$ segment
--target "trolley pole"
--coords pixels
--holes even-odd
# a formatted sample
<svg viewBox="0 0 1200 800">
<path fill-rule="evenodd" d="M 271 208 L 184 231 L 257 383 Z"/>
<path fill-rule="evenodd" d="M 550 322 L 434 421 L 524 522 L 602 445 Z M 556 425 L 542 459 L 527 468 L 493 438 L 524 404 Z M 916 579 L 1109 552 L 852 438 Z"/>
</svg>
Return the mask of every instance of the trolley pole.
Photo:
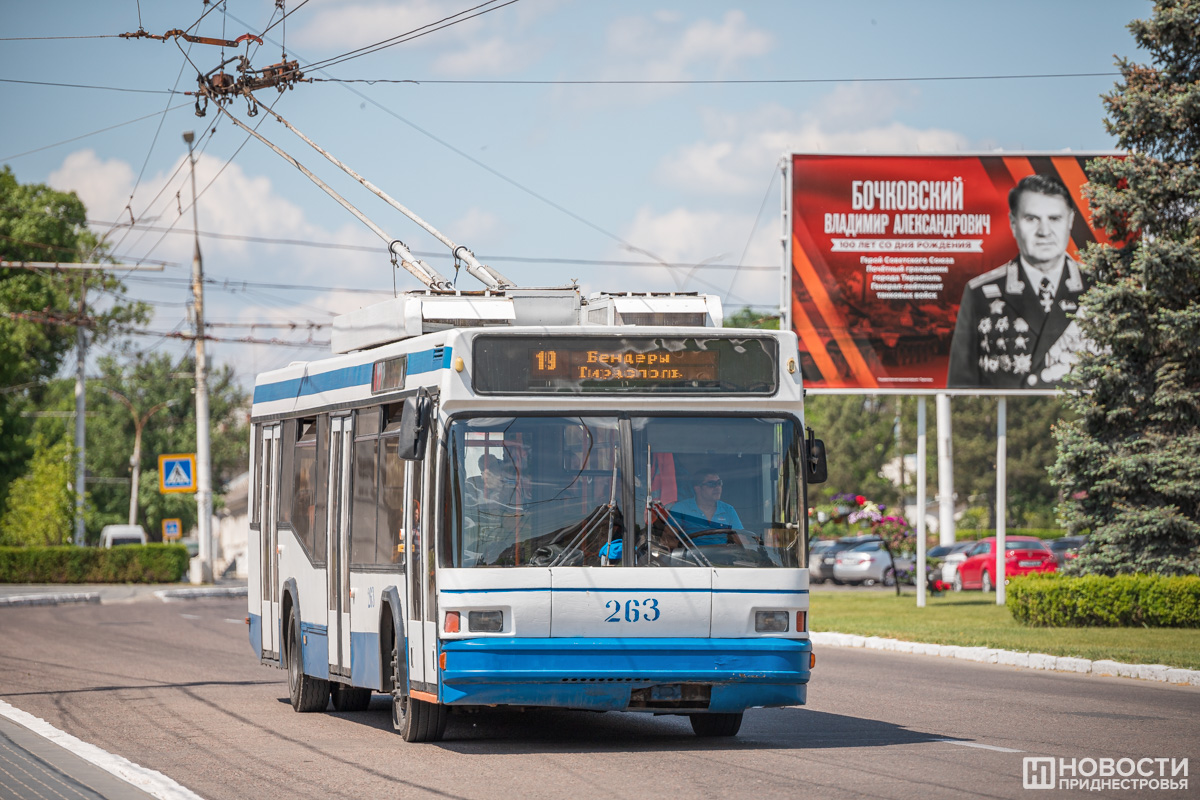
<svg viewBox="0 0 1200 800">
<path fill-rule="evenodd" d="M 207 384 L 207 367 L 204 334 L 204 315 L 203 268 L 198 233 L 198 215 L 195 186 L 194 133 L 189 131 L 182 135 L 188 146 L 191 182 L 194 240 L 194 252 L 192 268 L 192 285 L 195 319 L 195 387 L 197 430 L 197 495 L 199 551 L 190 573 L 191 583 L 211 583 L 213 579 L 211 515 L 212 509 L 211 458 L 210 452 L 209 407 Z"/>
</svg>

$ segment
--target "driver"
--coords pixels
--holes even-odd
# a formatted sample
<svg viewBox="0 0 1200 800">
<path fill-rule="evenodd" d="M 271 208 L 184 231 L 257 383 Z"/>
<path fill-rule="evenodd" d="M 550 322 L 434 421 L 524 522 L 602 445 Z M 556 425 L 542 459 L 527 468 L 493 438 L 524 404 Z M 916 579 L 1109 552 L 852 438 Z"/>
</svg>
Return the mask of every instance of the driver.
<svg viewBox="0 0 1200 800">
<path fill-rule="evenodd" d="M 674 503 L 669 510 L 673 521 L 689 535 L 715 529 L 726 531 L 743 529 L 742 523 L 735 509 L 730 505 L 721 501 L 723 482 L 719 473 L 713 470 L 706 470 L 696 474 L 693 484 L 694 497 Z M 697 544 L 725 542 L 728 536 L 722 535 L 693 537 Z"/>
</svg>

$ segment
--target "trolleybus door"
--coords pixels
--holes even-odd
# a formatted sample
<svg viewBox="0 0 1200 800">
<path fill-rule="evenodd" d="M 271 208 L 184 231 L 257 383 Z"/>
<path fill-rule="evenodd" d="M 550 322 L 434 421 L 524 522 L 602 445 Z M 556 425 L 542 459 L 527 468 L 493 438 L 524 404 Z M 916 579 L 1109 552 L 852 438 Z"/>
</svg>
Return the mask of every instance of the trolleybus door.
<svg viewBox="0 0 1200 800">
<path fill-rule="evenodd" d="M 278 658 L 279 612 L 278 562 L 276 523 L 277 517 L 280 424 L 263 426 L 262 440 L 260 484 L 257 488 L 257 495 L 260 506 L 260 534 L 261 638 L 262 658 Z"/>
<path fill-rule="evenodd" d="M 405 511 L 405 542 L 408 597 L 408 610 L 405 628 L 408 642 L 408 668 L 409 680 L 423 683 L 427 681 L 425 666 L 425 630 L 423 622 L 424 591 L 422 582 L 424 537 L 422 533 L 422 509 L 423 461 L 407 462 L 405 495 L 408 500 Z"/>
<path fill-rule="evenodd" d="M 327 568 L 329 605 L 328 624 L 330 673 L 348 677 L 350 673 L 350 630 L 349 567 L 350 558 L 348 514 L 349 506 L 349 467 L 352 448 L 352 425 L 350 416 L 331 417 L 329 473 Z"/>
</svg>

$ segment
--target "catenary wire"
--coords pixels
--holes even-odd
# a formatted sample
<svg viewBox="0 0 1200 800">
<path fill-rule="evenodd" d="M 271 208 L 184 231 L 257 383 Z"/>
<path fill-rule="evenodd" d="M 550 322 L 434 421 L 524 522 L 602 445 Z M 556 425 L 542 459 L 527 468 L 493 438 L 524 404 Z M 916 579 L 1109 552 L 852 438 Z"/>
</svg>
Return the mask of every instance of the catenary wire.
<svg viewBox="0 0 1200 800">
<path fill-rule="evenodd" d="M 1098 77 L 1121 77 L 1120 72 L 1093 72 L 1089 73 L 1060 73 L 891 77 L 839 78 L 721 79 L 670 79 L 554 80 L 418 79 L 357 79 L 313 78 L 313 82 L 350 83 L 399 83 L 463 85 L 552 85 L 556 86 L 583 85 L 734 85 L 761 84 L 821 84 L 844 83 L 922 82 L 1043 79 L 1056 79 Z"/>
<path fill-rule="evenodd" d="M 58 87 L 113 91 L 132 93 L 171 94 L 179 94 L 179 92 L 173 92 L 169 90 L 157 90 L 122 87 L 89 85 L 66 83 L 0 78 L 0 83 L 8 83 Z"/>
<path fill-rule="evenodd" d="M 77 136 L 20 153 L 12 155 L 0 157 L 0 161 L 7 161 L 67 144 L 95 135 L 157 116 L 163 112 L 155 112 L 150 114 Z M 170 107 L 167 111 L 171 111 L 186 107 L 189 103 L 184 103 Z"/>
</svg>

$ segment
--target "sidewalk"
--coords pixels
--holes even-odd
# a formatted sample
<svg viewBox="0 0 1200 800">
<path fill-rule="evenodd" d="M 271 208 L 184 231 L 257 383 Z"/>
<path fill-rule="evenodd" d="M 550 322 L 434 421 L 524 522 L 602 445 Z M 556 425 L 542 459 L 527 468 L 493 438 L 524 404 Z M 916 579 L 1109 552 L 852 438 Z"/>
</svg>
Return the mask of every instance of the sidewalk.
<svg viewBox="0 0 1200 800">
<path fill-rule="evenodd" d="M 209 597 L 229 597 L 246 596 L 247 584 L 244 579 L 218 579 L 213 585 L 197 586 L 181 582 L 166 584 L 0 584 L 0 607 L 35 605 L 57 605 L 77 603 L 96 603 L 113 604 L 134 602 L 155 597 L 164 602 L 173 600 L 194 599 Z"/>
</svg>

